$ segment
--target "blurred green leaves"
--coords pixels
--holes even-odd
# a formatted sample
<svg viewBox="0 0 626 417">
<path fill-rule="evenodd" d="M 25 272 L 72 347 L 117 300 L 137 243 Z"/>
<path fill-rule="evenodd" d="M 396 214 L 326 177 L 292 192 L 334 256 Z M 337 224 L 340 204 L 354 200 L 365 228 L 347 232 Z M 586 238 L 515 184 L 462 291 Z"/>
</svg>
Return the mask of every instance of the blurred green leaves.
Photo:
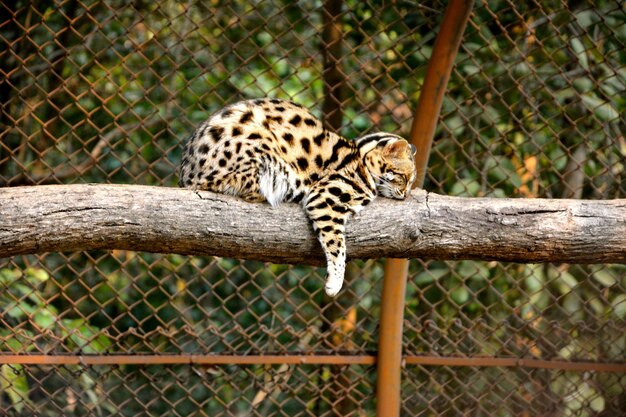
<svg viewBox="0 0 626 417">
<path fill-rule="evenodd" d="M 102 330 L 91 325 L 84 318 L 76 319 L 66 318 L 67 313 L 62 313 L 49 301 L 59 290 L 53 285 L 48 285 L 50 278 L 47 272 L 40 268 L 29 267 L 22 270 L 4 268 L 0 269 L 0 309 L 3 319 L 3 324 L 0 328 L 0 351 L 15 354 L 39 353 L 53 350 L 60 344 L 68 348 L 84 354 L 106 353 L 112 343 Z M 0 365 L 0 395 L 6 395 L 17 412 L 23 412 L 26 405 L 30 404 L 31 388 L 23 365 L 6 365 Z M 79 379 L 78 385 L 92 396 L 96 394 Z"/>
</svg>

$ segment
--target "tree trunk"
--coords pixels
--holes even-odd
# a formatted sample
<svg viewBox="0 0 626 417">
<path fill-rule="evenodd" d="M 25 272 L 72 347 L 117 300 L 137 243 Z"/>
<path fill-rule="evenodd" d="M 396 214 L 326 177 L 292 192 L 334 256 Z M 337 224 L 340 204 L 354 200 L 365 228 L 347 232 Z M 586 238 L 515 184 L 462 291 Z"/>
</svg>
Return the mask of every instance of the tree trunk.
<svg viewBox="0 0 626 417">
<path fill-rule="evenodd" d="M 75 251 L 99 249 L 121 249 L 152 252 L 220 256 L 260 260 L 278 263 L 324 265 L 323 254 L 301 207 L 295 204 L 283 204 L 273 209 L 267 204 L 246 202 L 237 198 L 208 192 L 196 192 L 184 189 L 130 185 L 103 185 L 55 185 L 28 187 L 0 188 L 0 257 L 56 251 Z M 347 224 L 348 258 L 381 258 L 477 259 L 519 262 L 626 263 L 626 199 L 591 201 L 587 200 L 501 199 L 448 197 L 417 190 L 405 201 L 378 198 Z"/>
</svg>

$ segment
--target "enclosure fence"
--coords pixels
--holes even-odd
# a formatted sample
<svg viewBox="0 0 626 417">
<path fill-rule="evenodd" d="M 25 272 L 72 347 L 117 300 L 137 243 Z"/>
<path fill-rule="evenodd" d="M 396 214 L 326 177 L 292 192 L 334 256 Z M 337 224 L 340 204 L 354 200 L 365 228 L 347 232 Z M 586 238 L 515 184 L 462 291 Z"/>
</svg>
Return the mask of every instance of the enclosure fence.
<svg viewBox="0 0 626 417">
<path fill-rule="evenodd" d="M 116 183 L 175 186 L 182 141 L 213 112 L 239 99 L 269 96 L 293 100 L 312 110 L 328 127 L 349 138 L 382 129 L 407 136 L 446 2 L 328 0 L 323 2 L 259 1 L 124 1 L 50 0 L 35 2 L 17 0 L 0 3 L 0 187 L 49 184 Z M 213 257 L 198 257 L 113 250 L 17 256 L 0 260 L 0 414 L 10 416 L 374 416 L 377 357 L 383 264 L 375 260 L 350 262 L 340 297 L 331 300 L 323 292 L 324 269 Z M 446 93 L 423 188 L 452 196 L 612 199 L 626 197 L 626 7 L 625 1 L 537 1 L 483 0 L 475 3 Z M 401 409 L 405 416 L 621 416 L 626 408 L 626 265 L 521 264 L 459 260 L 443 261 L 411 260 L 404 315 Z"/>
</svg>

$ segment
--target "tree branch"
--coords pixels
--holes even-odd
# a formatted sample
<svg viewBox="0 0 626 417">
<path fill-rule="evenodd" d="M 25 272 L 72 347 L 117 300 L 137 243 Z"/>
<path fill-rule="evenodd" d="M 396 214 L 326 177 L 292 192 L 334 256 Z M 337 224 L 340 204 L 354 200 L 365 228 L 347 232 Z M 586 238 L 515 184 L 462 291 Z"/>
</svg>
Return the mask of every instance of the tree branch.
<svg viewBox="0 0 626 417">
<path fill-rule="evenodd" d="M 31 187 L 0 188 L 0 257 L 56 251 L 75 251 L 99 249 L 122 249 L 152 252 L 219 256 L 252 259 L 281 263 L 324 265 L 322 252 L 301 207 L 294 204 L 283 204 L 273 210 L 269 205 L 248 203 L 236 198 L 207 192 L 196 192 L 184 189 L 127 185 L 52 185 Z M 440 259 L 476 259 L 521 262 L 626 263 L 626 199 L 599 201 L 531 199 L 497 199 L 448 197 L 417 190 L 405 201 L 393 201 L 380 197 L 347 224 L 348 255 L 352 258 L 396 257 Z"/>
</svg>

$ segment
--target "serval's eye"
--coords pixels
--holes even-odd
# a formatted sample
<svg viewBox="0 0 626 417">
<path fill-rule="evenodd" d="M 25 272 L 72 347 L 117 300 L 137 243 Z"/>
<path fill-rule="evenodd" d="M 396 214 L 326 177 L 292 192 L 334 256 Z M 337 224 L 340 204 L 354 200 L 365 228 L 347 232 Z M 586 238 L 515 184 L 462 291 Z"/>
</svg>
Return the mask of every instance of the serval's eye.
<svg viewBox="0 0 626 417">
<path fill-rule="evenodd" d="M 405 175 L 398 175 L 397 178 L 396 183 L 403 187 L 407 184 L 407 179 Z"/>
</svg>

